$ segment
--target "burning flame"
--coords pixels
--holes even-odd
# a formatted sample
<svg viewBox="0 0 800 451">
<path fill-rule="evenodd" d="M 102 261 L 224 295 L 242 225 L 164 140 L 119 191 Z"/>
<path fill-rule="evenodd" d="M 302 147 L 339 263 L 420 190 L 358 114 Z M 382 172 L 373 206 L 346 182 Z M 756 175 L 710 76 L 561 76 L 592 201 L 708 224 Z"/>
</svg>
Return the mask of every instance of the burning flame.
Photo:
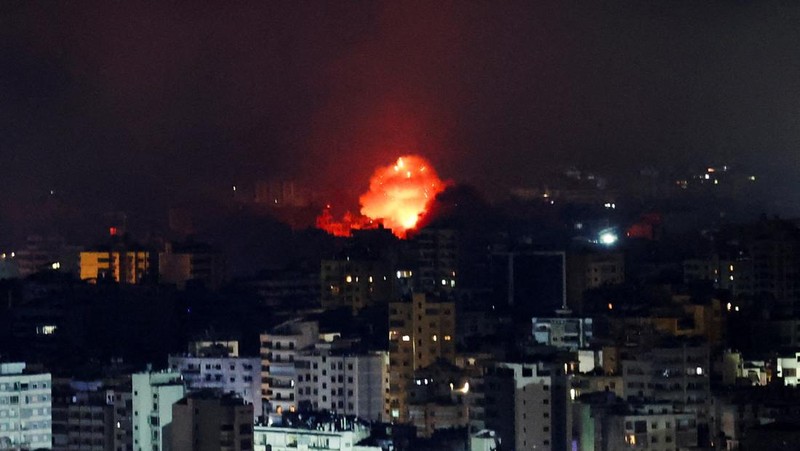
<svg viewBox="0 0 800 451">
<path fill-rule="evenodd" d="M 398 237 L 405 238 L 407 231 L 415 228 L 421 216 L 426 213 L 430 204 L 438 194 L 444 190 L 446 186 L 426 159 L 416 155 L 409 155 L 398 158 L 394 164 L 377 168 L 371 177 L 369 190 L 360 196 L 361 213 L 360 217 L 347 213 L 341 221 L 335 221 L 328 206 L 317 219 L 317 226 L 337 236 L 348 236 L 351 230 L 375 227 L 379 223 L 390 229 Z"/>
</svg>

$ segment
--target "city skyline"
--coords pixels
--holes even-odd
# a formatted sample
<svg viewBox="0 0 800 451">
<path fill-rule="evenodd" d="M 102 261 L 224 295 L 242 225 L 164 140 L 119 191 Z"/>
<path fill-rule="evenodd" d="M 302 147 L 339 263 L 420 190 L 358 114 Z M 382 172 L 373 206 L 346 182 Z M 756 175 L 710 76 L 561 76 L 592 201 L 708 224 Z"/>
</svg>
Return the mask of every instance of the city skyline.
<svg viewBox="0 0 800 451">
<path fill-rule="evenodd" d="M 6 44 L 0 53 L 4 100 L 0 112 L 4 125 L 1 213 L 12 217 L 26 202 L 61 194 L 68 207 L 91 206 L 100 211 L 129 210 L 142 213 L 187 203 L 214 203 L 234 185 L 274 179 L 292 179 L 330 199 L 353 206 L 373 169 L 406 153 L 418 153 L 431 160 L 445 178 L 478 188 L 490 198 L 536 181 L 557 169 L 576 165 L 624 179 L 648 167 L 664 173 L 696 166 L 727 164 L 761 174 L 773 210 L 790 210 L 791 187 L 799 181 L 795 145 L 800 135 L 795 118 L 800 76 L 794 45 L 800 7 L 779 3 L 712 2 L 644 5 L 510 2 L 504 5 L 405 3 L 266 5 L 179 5 L 6 3 L 0 12 Z"/>
</svg>

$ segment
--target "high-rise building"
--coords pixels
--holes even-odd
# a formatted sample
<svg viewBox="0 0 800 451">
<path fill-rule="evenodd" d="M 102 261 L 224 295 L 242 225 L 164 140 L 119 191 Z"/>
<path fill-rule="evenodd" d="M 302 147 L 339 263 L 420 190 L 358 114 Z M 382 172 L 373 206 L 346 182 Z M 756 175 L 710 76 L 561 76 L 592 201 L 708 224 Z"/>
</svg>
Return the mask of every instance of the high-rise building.
<svg viewBox="0 0 800 451">
<path fill-rule="evenodd" d="M 52 445 L 52 423 L 51 398 L 52 394 L 51 375 L 47 373 L 32 373 L 26 372 L 26 363 L 0 363 L 0 428 L 0 449 L 36 449 L 41 448 L 50 449 Z"/>
<path fill-rule="evenodd" d="M 414 235 L 410 243 L 416 263 L 414 281 L 418 291 L 430 293 L 449 293 L 455 290 L 456 286 L 459 259 L 458 252 L 457 234 L 455 230 L 431 228 L 424 228 Z"/>
<path fill-rule="evenodd" d="M 202 390 L 188 395 L 172 405 L 171 449 L 177 451 L 183 450 L 202 451 L 251 451 L 253 447 L 253 406 L 232 394 L 226 394 L 213 390 Z"/>
<path fill-rule="evenodd" d="M 114 451 L 114 394 L 105 392 L 101 381 L 86 382 L 66 380 L 55 380 L 53 390 L 53 448 L 71 451 Z"/>
<path fill-rule="evenodd" d="M 407 416 L 407 386 L 413 379 L 414 371 L 430 365 L 441 358 L 453 364 L 455 357 L 455 303 L 446 301 L 439 301 L 420 293 L 415 293 L 410 300 L 389 303 L 390 374 L 390 415 L 393 420 L 404 420 Z"/>
<path fill-rule="evenodd" d="M 502 362 L 488 368 L 485 378 L 485 423 L 487 428 L 495 430 L 505 446 L 519 451 L 532 450 L 567 450 L 572 432 L 572 420 L 571 411 L 568 407 L 568 390 L 567 377 L 561 368 L 557 365 L 548 366 L 541 363 L 530 363 Z"/>
<path fill-rule="evenodd" d="M 113 393 L 113 405 L 114 409 L 113 424 L 115 429 L 114 434 L 113 451 L 133 451 L 133 413 L 132 388 L 130 379 L 128 379 L 125 384 L 114 387 L 107 388 L 107 393 Z"/>
<path fill-rule="evenodd" d="M 332 350 L 330 344 L 316 345 L 314 350 L 305 352 L 295 358 L 297 374 L 296 391 L 298 404 L 301 408 L 305 405 L 313 410 L 329 410 L 340 414 L 351 415 L 370 421 L 388 421 L 388 407 L 386 393 L 389 386 L 389 359 L 386 351 L 367 353 L 354 353 L 343 350 Z"/>
<path fill-rule="evenodd" d="M 134 442 L 134 451 L 171 451 L 171 439 L 170 435 L 172 418 L 172 405 L 183 397 L 185 392 L 184 383 L 180 373 L 171 371 L 154 372 L 149 370 L 141 373 L 132 374 L 132 387 L 133 391 L 132 402 L 133 410 Z"/>
<path fill-rule="evenodd" d="M 317 322 L 297 319 L 280 324 L 271 330 L 260 335 L 261 347 L 261 397 L 268 403 L 264 409 L 270 413 L 279 414 L 285 411 L 293 411 L 297 409 L 297 401 L 295 397 L 295 385 L 297 378 L 297 373 L 295 367 L 295 360 L 300 351 L 313 346 L 319 339 L 319 327 Z"/>
</svg>

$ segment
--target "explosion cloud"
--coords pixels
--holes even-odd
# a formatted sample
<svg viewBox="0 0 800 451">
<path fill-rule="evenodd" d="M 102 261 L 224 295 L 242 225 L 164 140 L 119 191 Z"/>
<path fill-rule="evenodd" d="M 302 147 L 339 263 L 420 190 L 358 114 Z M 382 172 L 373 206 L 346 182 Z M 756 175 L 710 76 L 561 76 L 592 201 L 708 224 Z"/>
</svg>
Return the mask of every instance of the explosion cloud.
<svg viewBox="0 0 800 451">
<path fill-rule="evenodd" d="M 337 236 L 349 235 L 351 229 L 359 229 L 382 224 L 400 238 L 405 238 L 407 231 L 415 228 L 421 216 L 425 214 L 436 196 L 445 189 L 447 183 L 441 180 L 432 166 L 425 158 L 417 155 L 409 155 L 398 158 L 394 164 L 377 168 L 371 176 L 369 190 L 359 197 L 362 218 L 355 218 L 348 212 L 341 222 L 334 221 L 328 208 L 317 218 L 317 226 Z"/>
</svg>

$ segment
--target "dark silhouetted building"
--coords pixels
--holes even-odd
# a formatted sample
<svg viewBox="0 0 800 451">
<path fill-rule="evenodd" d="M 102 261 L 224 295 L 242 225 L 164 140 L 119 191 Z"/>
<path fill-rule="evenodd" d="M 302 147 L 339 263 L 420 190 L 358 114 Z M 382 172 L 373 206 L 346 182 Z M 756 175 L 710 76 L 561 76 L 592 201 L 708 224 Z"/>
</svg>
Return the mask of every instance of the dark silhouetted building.
<svg viewBox="0 0 800 451">
<path fill-rule="evenodd" d="M 253 449 L 253 406 L 233 395 L 211 390 L 204 390 L 187 395 L 172 406 L 172 449 L 176 451 L 182 450 L 205 451 L 248 451 Z"/>
</svg>

